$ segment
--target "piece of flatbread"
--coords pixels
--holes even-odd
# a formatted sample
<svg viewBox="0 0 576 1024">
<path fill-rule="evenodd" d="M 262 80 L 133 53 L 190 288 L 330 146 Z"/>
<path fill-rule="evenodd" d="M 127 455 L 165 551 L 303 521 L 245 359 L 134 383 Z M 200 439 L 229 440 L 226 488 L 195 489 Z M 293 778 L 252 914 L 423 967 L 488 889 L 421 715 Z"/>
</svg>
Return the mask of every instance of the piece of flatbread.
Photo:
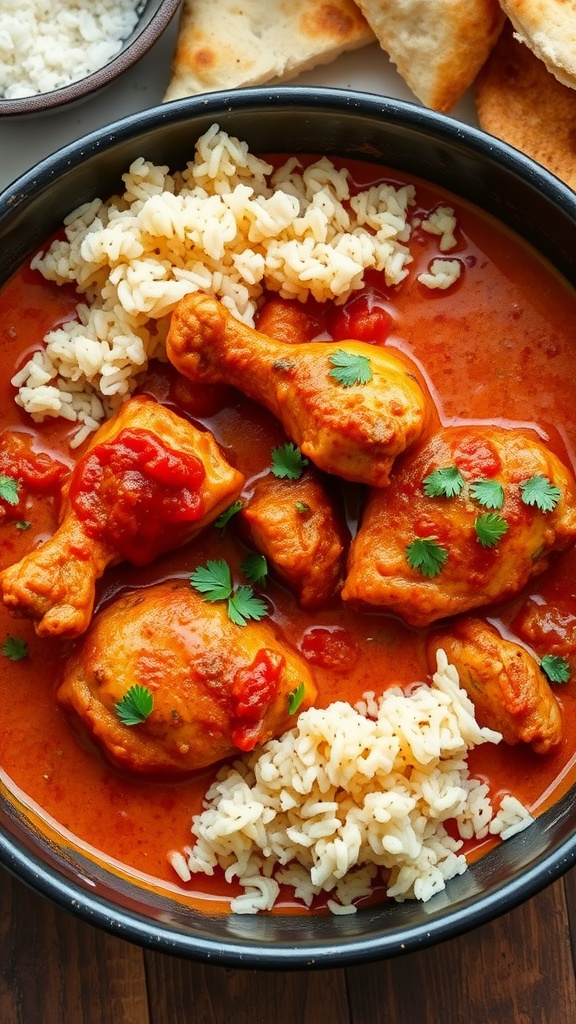
<svg viewBox="0 0 576 1024">
<path fill-rule="evenodd" d="M 410 88 L 425 106 L 443 112 L 449 111 L 472 83 L 497 39 L 505 19 L 498 0 L 356 0 L 382 46 Z"/>
<path fill-rule="evenodd" d="M 316 65 L 332 61 L 341 53 L 374 42 L 374 36 L 356 4 L 349 0 L 225 0 L 184 0 L 180 18 L 171 78 L 164 99 L 171 100 L 205 92 L 261 84 L 275 80 L 287 80 Z"/>
<path fill-rule="evenodd" d="M 535 160 L 560 178 L 571 187 L 576 189 L 576 98 L 574 91 L 560 83 L 549 72 L 543 62 L 513 36 L 512 27 L 508 24 L 478 77 L 475 86 L 475 99 L 480 127 L 507 142 Z"/>
<path fill-rule="evenodd" d="M 512 23 L 519 40 L 525 43 L 559 81 L 568 87 L 576 88 L 576 3 L 572 0 L 501 0 L 502 7 Z"/>
</svg>

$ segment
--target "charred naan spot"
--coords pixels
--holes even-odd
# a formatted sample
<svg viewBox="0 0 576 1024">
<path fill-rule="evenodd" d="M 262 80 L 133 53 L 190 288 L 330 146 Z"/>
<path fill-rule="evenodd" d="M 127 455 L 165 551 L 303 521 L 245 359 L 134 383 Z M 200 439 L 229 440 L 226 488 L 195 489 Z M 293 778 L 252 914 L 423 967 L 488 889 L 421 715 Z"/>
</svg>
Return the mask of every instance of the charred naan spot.
<svg viewBox="0 0 576 1024">
<path fill-rule="evenodd" d="M 204 46 L 194 51 L 191 55 L 191 66 L 197 68 L 199 72 L 209 70 L 215 66 L 216 62 L 216 54 L 214 50 L 208 46 Z"/>
<path fill-rule="evenodd" d="M 353 33 L 355 26 L 360 24 L 363 20 L 360 15 L 357 20 L 340 7 L 331 3 L 325 3 L 320 6 L 313 17 L 302 17 L 301 22 L 301 32 L 315 38 L 321 35 L 337 40 L 349 38 Z"/>
</svg>

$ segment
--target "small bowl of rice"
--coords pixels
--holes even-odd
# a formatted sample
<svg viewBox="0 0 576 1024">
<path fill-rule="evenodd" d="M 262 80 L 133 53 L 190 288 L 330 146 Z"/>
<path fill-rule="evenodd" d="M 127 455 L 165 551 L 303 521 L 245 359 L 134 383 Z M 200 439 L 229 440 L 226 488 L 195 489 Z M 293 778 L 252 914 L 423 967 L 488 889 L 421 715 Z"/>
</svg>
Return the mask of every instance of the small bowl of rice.
<svg viewBox="0 0 576 1024">
<path fill-rule="evenodd" d="M 110 83 L 139 60 L 164 32 L 179 7 L 180 0 L 103 0 L 95 5 L 86 0 L 59 0 L 49 6 L 38 0 L 6 0 L 0 6 L 0 117 L 15 117 L 46 112 L 62 108 L 91 95 Z"/>
<path fill-rule="evenodd" d="M 381 259 L 393 291 L 408 275 L 406 210 L 420 181 L 429 183 L 520 236 L 569 281 L 576 281 L 576 196 L 552 175 L 504 144 L 452 119 L 408 103 L 364 93 L 288 86 L 214 93 L 162 105 L 114 122 L 52 154 L 9 186 L 0 198 L 0 293 L 17 273 L 43 275 L 43 286 L 74 288 L 79 300 L 75 317 L 53 314 L 43 346 L 25 352 L 13 372 L 5 350 L 4 402 L 10 394 L 27 429 L 46 418 L 63 416 L 79 446 L 129 397 L 147 360 L 159 359 L 174 305 L 191 290 L 204 290 L 252 325 L 267 271 L 270 291 L 280 289 L 274 276 L 283 265 L 285 294 L 307 300 L 310 278 L 336 296 L 347 273 L 354 281 L 370 256 L 375 231 L 381 231 Z M 11 779 L 9 756 L 0 757 L 0 863 L 43 895 L 88 921 L 143 947 L 220 966 L 281 970 L 343 966 L 413 952 L 477 927 L 530 898 L 576 863 L 576 785 L 568 783 L 550 805 L 532 815 L 513 795 L 489 794 L 483 771 L 471 775 L 466 757 L 475 746 L 485 746 L 487 758 L 503 736 L 481 726 L 452 666 L 439 653 L 437 670 L 381 693 L 367 690 L 358 701 L 303 709 L 292 729 L 246 757 L 214 769 L 202 790 L 202 812 L 175 821 L 173 794 L 147 829 L 127 817 L 127 834 L 162 859 L 165 880 L 99 852 L 98 838 L 76 836 L 71 819 L 63 829 Z M 121 53 L 84 81 L 42 95 L 58 103 L 98 87 L 138 56 L 174 13 L 177 2 L 146 4 Z M 451 256 L 453 223 L 443 204 L 418 229 L 434 238 L 442 273 L 420 275 L 432 298 L 459 288 Z M 332 161 L 367 164 L 364 199 L 340 206 L 347 187 Z M 372 643 L 378 624 L 370 619 L 369 658 L 403 660 L 393 642 Z M 335 217 L 338 258 L 332 267 L 320 230 L 322 217 Z M 41 109 L 40 97 L 0 102 L 0 113 L 20 111 Z M 234 886 L 235 897 L 208 898 L 213 872 Z M 458 835 L 486 842 L 489 852 L 467 861 Z M 377 211 L 368 208 L 381 167 L 388 168 Z M 298 277 L 303 244 L 312 252 L 317 268 Z M 378 864 L 387 869 L 387 895 L 373 892 Z M 317 894 L 331 893 L 325 913 L 313 910 Z M 293 888 L 301 909 L 281 901 L 287 886 Z M 112 831 L 125 812 L 110 802 Z M 149 809 L 154 782 L 141 788 Z M 304 188 L 301 167 L 314 160 Z M 193 890 L 197 878 L 207 879 L 207 890 Z M 3 658 L 5 686 L 12 668 Z M 414 184 L 400 187 L 404 173 Z"/>
</svg>

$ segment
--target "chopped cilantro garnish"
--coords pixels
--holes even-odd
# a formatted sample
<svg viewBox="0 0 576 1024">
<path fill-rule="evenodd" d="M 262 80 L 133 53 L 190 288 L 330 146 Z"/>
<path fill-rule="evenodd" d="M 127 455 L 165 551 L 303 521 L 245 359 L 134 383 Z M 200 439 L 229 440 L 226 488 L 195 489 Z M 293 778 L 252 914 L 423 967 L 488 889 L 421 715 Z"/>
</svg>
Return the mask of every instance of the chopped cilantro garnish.
<svg viewBox="0 0 576 1024">
<path fill-rule="evenodd" d="M 569 681 L 571 673 L 569 664 L 567 660 L 560 656 L 552 655 L 548 654 L 543 656 L 540 662 L 540 666 L 547 677 L 551 682 L 558 683 L 565 683 Z"/>
<path fill-rule="evenodd" d="M 13 661 L 18 661 L 23 659 L 28 655 L 27 643 L 22 639 L 8 635 L 5 640 L 2 646 L 2 654 L 7 658 Z"/>
<path fill-rule="evenodd" d="M 255 585 L 265 583 L 268 571 L 267 561 L 264 555 L 254 552 L 247 556 L 243 561 L 241 565 L 241 569 L 248 582 Z"/>
<path fill-rule="evenodd" d="M 255 595 L 251 587 L 242 585 L 237 588 L 229 598 L 227 607 L 228 615 L 231 621 L 240 626 L 245 626 L 248 620 L 259 621 L 267 615 L 267 605 L 263 600 Z"/>
<path fill-rule="evenodd" d="M 544 513 L 546 513 L 554 510 L 561 496 L 561 490 L 552 484 L 550 480 L 542 474 L 537 474 L 519 484 L 523 501 L 526 505 L 535 506 Z"/>
<path fill-rule="evenodd" d="M 0 499 L 9 505 L 14 506 L 18 504 L 19 500 L 19 484 L 14 478 L 6 475 L 0 475 Z"/>
<path fill-rule="evenodd" d="M 472 498 L 488 509 L 497 510 L 502 508 L 504 501 L 504 489 L 501 483 L 495 480 L 485 479 L 480 479 L 472 482 L 470 486 L 470 494 Z"/>
<path fill-rule="evenodd" d="M 311 511 L 310 505 L 304 502 L 300 501 L 296 501 L 294 505 L 296 511 L 300 514 L 305 514 Z"/>
<path fill-rule="evenodd" d="M 418 538 L 406 546 L 406 554 L 408 563 L 412 568 L 420 571 L 423 575 L 431 578 L 436 576 L 444 565 L 448 557 L 448 550 L 440 546 L 434 537 Z"/>
<path fill-rule="evenodd" d="M 15 524 L 16 528 L 21 531 L 25 531 L 29 529 L 32 525 L 30 521 L 17 521 Z"/>
<path fill-rule="evenodd" d="M 305 687 L 302 681 L 295 690 L 291 691 L 288 695 L 288 712 L 291 716 L 296 713 L 302 703 L 305 692 Z"/>
<path fill-rule="evenodd" d="M 309 462 L 302 454 L 299 448 L 292 441 L 272 450 L 272 472 L 277 478 L 294 480 L 299 479 Z"/>
<path fill-rule="evenodd" d="M 208 560 L 205 566 L 200 566 L 192 572 L 189 578 L 192 586 L 202 594 L 205 600 L 212 603 L 221 600 L 227 600 L 232 592 L 232 583 L 229 565 L 224 559 L 218 560 Z"/>
<path fill-rule="evenodd" d="M 451 498 L 457 496 L 461 491 L 464 485 L 464 478 L 457 466 L 448 466 L 437 469 L 426 477 L 423 482 L 423 488 L 426 495 L 430 497 L 442 497 Z"/>
<path fill-rule="evenodd" d="M 373 375 L 370 360 L 367 356 L 353 352 L 349 352 L 344 349 L 340 349 L 328 356 L 333 369 L 329 371 L 329 375 L 335 379 L 345 388 L 355 385 L 364 385 L 370 381 Z"/>
<path fill-rule="evenodd" d="M 267 615 L 267 608 L 266 603 L 255 595 L 251 587 L 247 586 L 240 586 L 234 589 L 232 583 L 230 568 L 225 560 L 213 561 L 209 560 L 205 566 L 201 566 L 192 572 L 189 578 L 190 584 L 201 593 L 205 600 L 212 603 L 222 600 L 227 602 L 227 613 L 231 621 L 243 627 L 249 619 L 258 621 Z"/>
<path fill-rule="evenodd" d="M 129 688 L 120 701 L 116 702 L 114 706 L 117 715 L 123 725 L 130 726 L 141 724 L 148 718 L 153 709 L 154 703 L 153 693 L 146 687 L 139 684 L 135 684 Z"/>
<path fill-rule="evenodd" d="M 474 526 L 476 531 L 477 537 L 482 546 L 488 548 L 495 546 L 508 530 L 508 524 L 505 519 L 495 513 L 487 513 L 476 518 Z"/>
<path fill-rule="evenodd" d="M 219 529 L 224 530 L 229 521 L 243 508 L 243 500 L 238 499 L 221 513 L 214 522 L 215 527 Z"/>
</svg>

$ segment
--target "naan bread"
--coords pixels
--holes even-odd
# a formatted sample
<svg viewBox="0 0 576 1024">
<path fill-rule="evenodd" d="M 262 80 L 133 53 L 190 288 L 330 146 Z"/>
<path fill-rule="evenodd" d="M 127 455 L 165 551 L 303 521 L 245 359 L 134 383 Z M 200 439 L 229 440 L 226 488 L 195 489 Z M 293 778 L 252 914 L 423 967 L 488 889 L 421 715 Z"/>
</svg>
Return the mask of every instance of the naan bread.
<svg viewBox="0 0 576 1024">
<path fill-rule="evenodd" d="M 498 0 L 356 0 L 383 48 L 388 54 L 407 84 L 424 105 L 442 112 L 448 112 L 470 85 L 489 54 L 502 28 L 504 17 Z"/>
<path fill-rule="evenodd" d="M 318 64 L 330 62 L 342 52 L 358 48 L 374 41 L 374 36 L 356 4 L 350 0 L 242 0 L 184 0 L 170 82 L 164 100 L 171 100 L 199 93 L 261 84 L 273 80 L 286 80 Z"/>
<path fill-rule="evenodd" d="M 570 186 L 576 190 L 576 97 L 573 91 L 560 83 L 548 71 L 545 65 L 524 45 L 514 38 L 511 26 L 507 26 L 477 79 L 475 90 L 475 100 L 480 124 L 482 128 L 519 149 L 555 174 Z"/>
<path fill-rule="evenodd" d="M 571 0 L 501 0 L 501 4 L 513 25 L 519 40 L 525 43 L 559 81 L 568 87 L 576 88 L 576 4 Z"/>
</svg>

